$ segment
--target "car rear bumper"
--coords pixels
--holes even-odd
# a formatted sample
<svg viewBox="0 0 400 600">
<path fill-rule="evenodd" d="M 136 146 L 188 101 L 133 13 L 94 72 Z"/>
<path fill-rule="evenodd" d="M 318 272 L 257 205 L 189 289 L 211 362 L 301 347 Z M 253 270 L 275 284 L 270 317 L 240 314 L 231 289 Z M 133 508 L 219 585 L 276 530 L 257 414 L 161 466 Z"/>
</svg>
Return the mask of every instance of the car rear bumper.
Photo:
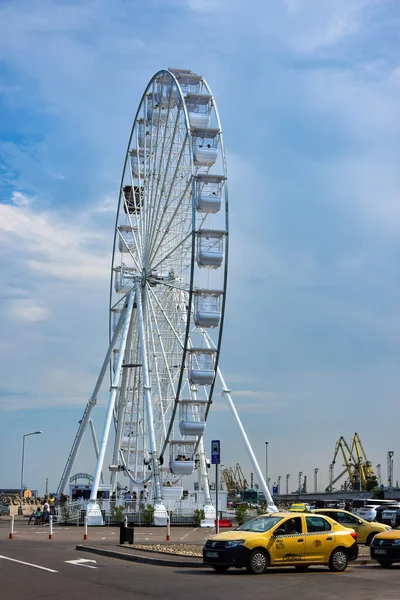
<svg viewBox="0 0 400 600">
<path fill-rule="evenodd" d="M 353 561 L 357 559 L 359 551 L 358 544 L 356 541 L 347 549 L 348 559 L 349 561 Z"/>
</svg>

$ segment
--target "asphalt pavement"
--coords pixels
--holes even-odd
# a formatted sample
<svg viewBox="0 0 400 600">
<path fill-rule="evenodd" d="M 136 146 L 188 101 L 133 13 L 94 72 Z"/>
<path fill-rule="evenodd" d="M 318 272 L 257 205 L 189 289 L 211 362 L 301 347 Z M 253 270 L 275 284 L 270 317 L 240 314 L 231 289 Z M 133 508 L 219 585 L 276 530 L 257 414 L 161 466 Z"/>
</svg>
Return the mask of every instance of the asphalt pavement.
<svg viewBox="0 0 400 600">
<path fill-rule="evenodd" d="M 26 529 L 25 523 L 17 524 L 14 540 L 8 539 L 8 528 L 3 521 L 0 525 L 0 566 L 1 598 L 16 600 L 36 600 L 44 598 L 63 600 L 88 598 L 114 600 L 150 598 L 191 600 L 217 598 L 223 600 L 254 597 L 266 597 L 270 600 L 285 600 L 294 597 L 298 600 L 333 600 L 338 598 L 356 600 L 390 600 L 400 598 L 400 566 L 385 570 L 377 566 L 351 566 L 345 573 L 335 574 L 322 567 L 309 569 L 306 573 L 299 573 L 290 567 L 282 569 L 269 569 L 265 575 L 251 576 L 244 570 L 230 570 L 226 575 L 217 574 L 208 568 L 167 567 L 128 562 L 75 550 L 76 545 L 83 542 L 83 528 L 66 528 L 63 532 L 55 530 L 53 540 L 48 540 L 48 527 Z M 97 538 L 97 547 L 117 547 L 117 530 L 89 529 L 89 545 Z M 185 539 L 207 537 L 211 532 L 178 528 L 171 536 L 182 537 L 189 533 Z M 162 537 L 164 532 L 154 532 L 154 537 Z M 150 537 L 151 531 L 142 532 L 143 536 Z"/>
</svg>

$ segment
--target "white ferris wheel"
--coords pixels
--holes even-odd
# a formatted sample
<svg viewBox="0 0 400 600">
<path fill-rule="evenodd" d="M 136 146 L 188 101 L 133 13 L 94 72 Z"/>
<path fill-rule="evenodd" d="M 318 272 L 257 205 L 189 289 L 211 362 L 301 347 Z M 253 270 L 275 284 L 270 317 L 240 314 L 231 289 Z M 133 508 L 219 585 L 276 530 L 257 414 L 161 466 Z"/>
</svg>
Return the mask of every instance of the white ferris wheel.
<svg viewBox="0 0 400 600">
<path fill-rule="evenodd" d="M 221 125 L 214 97 L 205 79 L 189 70 L 169 69 L 157 72 L 148 84 L 137 109 L 126 153 L 115 225 L 110 288 L 110 345 L 97 383 L 85 411 L 59 486 L 59 493 L 64 489 L 92 410 L 106 370 L 110 364 L 111 386 L 106 420 L 99 449 L 91 496 L 94 506 L 111 430 L 114 434 L 110 483 L 115 488 L 119 474 L 129 479 L 129 489 L 149 490 L 155 509 L 155 524 L 163 524 L 166 517 L 165 502 L 184 477 L 200 469 L 206 509 L 213 519 L 203 439 L 217 374 L 221 377 L 224 393 L 231 404 L 252 458 L 256 461 L 218 367 L 225 307 L 228 259 L 228 197 L 226 164 Z M 256 473 L 260 476 L 272 503 L 267 487 L 257 464 Z"/>
</svg>

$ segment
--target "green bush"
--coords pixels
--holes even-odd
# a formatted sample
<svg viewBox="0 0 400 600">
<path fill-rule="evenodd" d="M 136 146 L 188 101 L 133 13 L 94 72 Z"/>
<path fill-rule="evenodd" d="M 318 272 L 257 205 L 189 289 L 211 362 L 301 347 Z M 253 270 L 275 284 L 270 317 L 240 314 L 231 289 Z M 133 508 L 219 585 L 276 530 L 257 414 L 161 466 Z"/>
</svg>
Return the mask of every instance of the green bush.
<svg viewBox="0 0 400 600">
<path fill-rule="evenodd" d="M 120 523 L 124 518 L 124 506 L 120 505 L 121 506 L 113 506 L 111 510 L 111 515 L 113 519 L 115 522 Z"/>
<path fill-rule="evenodd" d="M 200 526 L 202 520 L 203 521 L 205 518 L 205 513 L 204 509 L 196 509 L 195 508 L 193 517 L 194 519 L 194 523 L 196 526 Z"/>
<path fill-rule="evenodd" d="M 153 524 L 154 512 L 154 508 L 151 504 L 147 504 L 143 511 L 143 518 L 145 525 L 149 526 Z"/>
<path fill-rule="evenodd" d="M 235 513 L 236 521 L 237 521 L 239 525 L 241 525 L 247 521 L 249 517 L 248 516 L 248 511 L 247 513 L 248 505 L 246 504 L 241 504 L 236 508 Z"/>
<path fill-rule="evenodd" d="M 61 522 L 66 524 L 71 517 L 71 514 L 69 510 L 68 506 L 65 502 L 64 504 L 60 506 L 60 510 Z"/>
<path fill-rule="evenodd" d="M 268 511 L 268 506 L 265 504 L 263 504 L 258 507 L 257 508 L 257 515 L 262 515 L 267 513 Z"/>
</svg>

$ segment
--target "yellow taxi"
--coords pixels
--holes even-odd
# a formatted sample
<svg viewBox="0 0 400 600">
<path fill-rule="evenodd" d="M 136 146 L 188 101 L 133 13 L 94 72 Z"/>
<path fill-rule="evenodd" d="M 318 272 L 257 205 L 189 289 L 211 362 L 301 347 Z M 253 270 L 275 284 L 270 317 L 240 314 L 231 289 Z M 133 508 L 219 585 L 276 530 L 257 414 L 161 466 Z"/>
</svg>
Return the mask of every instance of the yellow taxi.
<svg viewBox="0 0 400 600">
<path fill-rule="evenodd" d="M 345 527 L 354 529 L 357 534 L 357 542 L 364 545 L 370 546 L 375 535 L 391 529 L 389 526 L 381 523 L 367 521 L 345 510 L 326 508 L 312 510 L 312 512 L 318 514 L 322 514 L 333 519 Z"/>
<path fill-rule="evenodd" d="M 206 542 L 203 549 L 203 561 L 219 573 L 226 572 L 230 567 L 245 568 L 251 573 L 258 574 L 264 573 L 268 567 L 292 566 L 301 571 L 306 570 L 311 565 L 327 565 L 331 571 L 345 571 L 349 561 L 355 560 L 358 556 L 357 534 L 327 516 L 307 513 L 295 515 L 289 511 L 262 515 L 250 520 L 233 531 L 221 533 L 210 537 Z"/>
</svg>

